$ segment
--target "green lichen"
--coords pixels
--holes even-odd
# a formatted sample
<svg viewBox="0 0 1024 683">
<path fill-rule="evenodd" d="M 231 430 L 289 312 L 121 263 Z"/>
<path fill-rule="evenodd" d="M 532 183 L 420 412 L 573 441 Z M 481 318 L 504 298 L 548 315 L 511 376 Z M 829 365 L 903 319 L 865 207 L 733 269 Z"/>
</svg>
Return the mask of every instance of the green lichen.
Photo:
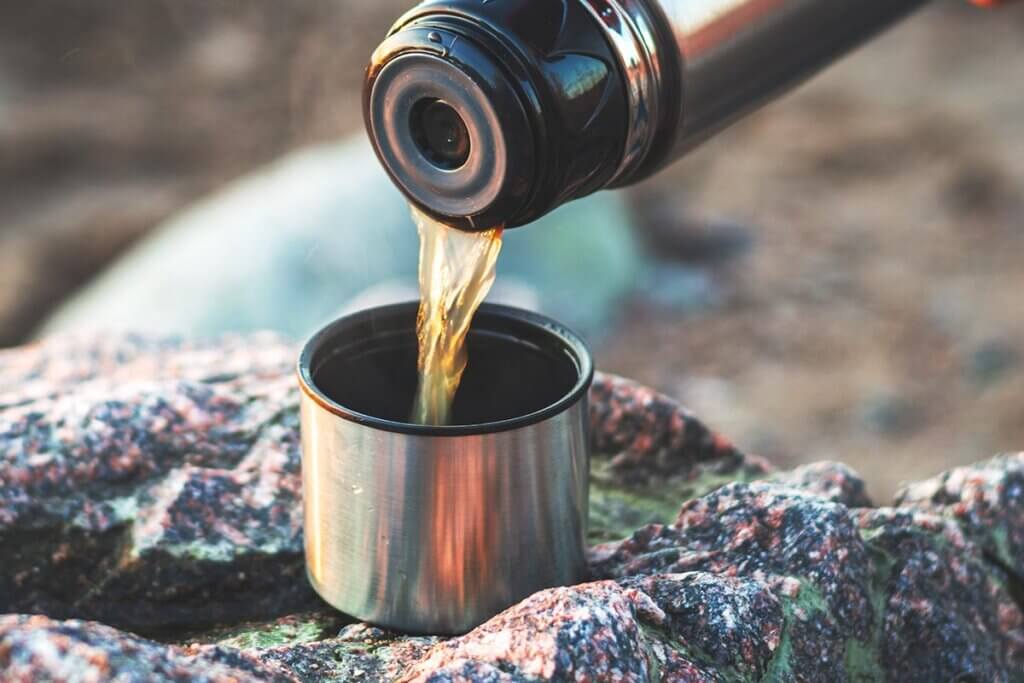
<svg viewBox="0 0 1024 683">
<path fill-rule="evenodd" d="M 139 502 L 137 498 L 133 496 L 114 498 L 100 502 L 100 506 L 105 509 L 110 518 L 109 523 L 110 527 L 132 522 L 138 514 Z M 84 511 L 80 511 L 73 516 L 69 525 L 88 530 L 94 527 L 94 523 Z"/>
<path fill-rule="evenodd" d="M 827 603 L 820 590 L 806 580 L 801 580 L 798 594 L 794 597 L 777 595 L 783 606 L 783 628 L 779 644 L 765 674 L 761 680 L 766 682 L 807 680 L 805 673 L 793 671 L 793 634 L 796 622 L 824 614 L 830 621 L 835 622 Z M 846 663 L 848 668 L 850 663 L 850 643 L 856 642 L 853 638 L 847 640 Z M 865 680 L 850 674 L 849 678 L 854 681 Z M 877 677 L 866 680 L 881 680 Z M 867 656 L 873 656 L 868 651 Z"/>
<path fill-rule="evenodd" d="M 850 681 L 865 682 L 885 679 L 885 672 L 880 661 L 885 635 L 885 617 L 888 605 L 888 597 L 899 572 L 898 559 L 885 549 L 880 542 L 882 536 L 891 532 L 891 528 L 881 525 L 877 527 L 860 530 L 860 535 L 869 553 L 871 570 L 869 591 L 873 614 L 873 621 L 867 641 L 848 640 L 845 661 Z M 909 526 L 902 529 L 901 533 L 925 539 L 940 557 L 961 557 L 967 562 L 975 561 L 988 575 L 990 579 L 1005 589 L 1009 588 L 1002 571 L 979 556 L 973 558 L 962 549 L 957 547 L 940 531 L 927 530 L 919 526 Z M 996 544 L 997 552 L 1003 550 L 999 546 L 999 531 L 993 531 L 986 539 Z"/>
<path fill-rule="evenodd" d="M 638 528 L 653 523 L 668 523 L 674 520 L 678 512 L 680 503 L 676 501 L 667 501 L 655 496 L 629 491 L 595 482 L 591 485 L 590 496 L 589 528 L 588 539 L 592 544 L 621 539 L 629 536 Z"/>
<path fill-rule="evenodd" d="M 882 645 L 884 616 L 886 609 L 887 586 L 895 567 L 895 559 L 873 542 L 885 529 L 864 529 L 860 534 L 865 543 L 870 558 L 871 574 L 869 586 L 869 597 L 873 613 L 873 620 L 870 633 L 866 641 L 854 639 L 848 640 L 845 656 L 845 665 L 851 681 L 864 683 L 885 679 L 885 673 L 879 661 L 879 654 Z"/>
<path fill-rule="evenodd" d="M 237 545 L 223 539 L 215 542 L 204 540 L 198 540 L 183 544 L 163 544 L 160 549 L 173 557 L 186 558 L 200 562 L 228 563 L 237 553 Z M 148 548 L 139 548 L 142 552 Z"/>
<path fill-rule="evenodd" d="M 734 483 L 749 483 L 764 479 L 765 475 L 762 471 L 744 468 L 732 472 L 724 473 L 705 470 L 694 480 L 686 482 L 685 486 L 677 485 L 677 489 L 684 493 L 686 497 L 682 500 L 689 500 L 699 498 L 711 493 L 724 486 Z"/>
<path fill-rule="evenodd" d="M 685 660 L 693 663 L 715 676 L 714 681 L 724 683 L 753 683 L 753 679 L 742 674 L 733 667 L 727 667 L 717 662 L 711 656 L 695 645 L 673 637 L 666 629 L 642 620 L 640 626 L 644 639 L 648 664 L 650 672 L 649 681 L 662 681 L 661 670 L 664 663 L 663 652 L 672 651 Z"/>
<path fill-rule="evenodd" d="M 848 639 L 845 657 L 845 665 L 849 680 L 853 683 L 870 683 L 885 680 L 885 672 L 879 661 L 879 655 L 878 642 L 866 643 L 856 639 Z"/>
<path fill-rule="evenodd" d="M 982 538 L 974 538 L 975 541 L 980 543 L 993 554 L 998 561 L 1007 568 L 1016 568 L 1020 560 L 1013 551 L 1008 531 L 1004 525 L 998 524 L 988 529 Z M 962 527 L 965 534 L 972 536 L 973 529 Z"/>
<path fill-rule="evenodd" d="M 755 481 L 763 474 L 742 467 L 728 473 L 716 472 L 710 467 L 699 466 L 686 477 L 666 477 L 653 484 L 629 485 L 620 482 L 611 467 L 610 457 L 598 455 L 592 461 L 588 541 L 595 544 L 629 537 L 636 529 L 652 523 L 668 524 L 675 521 L 683 503 L 705 495 L 730 483 Z"/>
<path fill-rule="evenodd" d="M 255 631 L 238 635 L 218 642 L 223 646 L 241 649 L 261 649 L 319 641 L 322 634 L 322 626 L 314 621 L 308 621 L 292 624 L 279 624 L 265 631 Z"/>
<path fill-rule="evenodd" d="M 309 613 L 279 619 L 273 622 L 248 624 L 212 633 L 204 640 L 226 647 L 247 650 L 259 650 L 284 646 L 293 646 L 305 643 L 317 642 L 336 635 L 343 621 L 338 615 L 331 613 Z"/>
<path fill-rule="evenodd" d="M 240 555 L 276 557 L 288 551 L 280 542 L 259 543 L 243 548 L 225 538 L 214 541 L 198 539 L 185 543 L 170 544 L 151 541 L 139 544 L 131 548 L 132 557 L 137 559 L 154 548 L 172 557 L 191 561 L 226 564 L 235 561 Z"/>
</svg>

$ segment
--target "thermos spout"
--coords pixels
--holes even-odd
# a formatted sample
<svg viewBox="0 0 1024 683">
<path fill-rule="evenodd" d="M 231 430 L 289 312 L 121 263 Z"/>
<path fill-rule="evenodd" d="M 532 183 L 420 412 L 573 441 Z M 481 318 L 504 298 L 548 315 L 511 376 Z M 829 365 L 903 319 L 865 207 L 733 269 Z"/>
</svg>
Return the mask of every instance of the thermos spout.
<svg viewBox="0 0 1024 683">
<path fill-rule="evenodd" d="M 385 168 L 405 195 L 424 212 L 467 230 L 526 224 L 565 202 L 603 188 L 628 185 L 656 172 L 725 126 L 797 84 L 923 4 L 925 0 L 501 0 L 427 0 L 401 18 L 372 57 L 364 89 L 364 110 L 369 135 Z"/>
</svg>

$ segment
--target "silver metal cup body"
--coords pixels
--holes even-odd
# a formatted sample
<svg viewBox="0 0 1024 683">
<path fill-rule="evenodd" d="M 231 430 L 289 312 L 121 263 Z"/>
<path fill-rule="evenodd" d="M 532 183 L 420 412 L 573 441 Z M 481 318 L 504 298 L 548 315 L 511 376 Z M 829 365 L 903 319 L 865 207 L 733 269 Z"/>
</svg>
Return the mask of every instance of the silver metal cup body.
<svg viewBox="0 0 1024 683">
<path fill-rule="evenodd" d="M 497 431 L 469 428 L 463 433 L 434 435 L 418 430 L 393 430 L 341 415 L 303 376 L 300 366 L 305 538 L 308 577 L 316 591 L 332 606 L 359 619 L 405 632 L 440 634 L 462 634 L 542 588 L 579 583 L 586 575 L 585 552 L 589 465 L 586 390 L 573 393 L 577 398 L 541 419 Z M 591 372 L 579 381 L 589 385 Z"/>
<path fill-rule="evenodd" d="M 578 582 L 583 577 L 588 466 L 584 400 L 544 422 L 501 433 L 452 437 L 426 437 L 380 431 L 334 416 L 306 395 L 302 402 L 303 472 L 305 499 L 305 533 L 308 575 L 317 592 L 335 608 L 364 620 L 406 631 L 429 633 L 462 633 L 540 589 Z"/>
</svg>

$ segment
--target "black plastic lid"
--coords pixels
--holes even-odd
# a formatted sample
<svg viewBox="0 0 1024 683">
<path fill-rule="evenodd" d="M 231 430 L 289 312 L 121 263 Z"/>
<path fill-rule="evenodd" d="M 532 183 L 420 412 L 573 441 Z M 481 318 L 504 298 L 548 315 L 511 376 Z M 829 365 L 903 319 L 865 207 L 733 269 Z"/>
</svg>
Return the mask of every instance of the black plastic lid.
<svg viewBox="0 0 1024 683">
<path fill-rule="evenodd" d="M 577 0 L 507 0 L 483 3 L 478 0 L 434 0 L 424 3 L 403 17 L 373 55 L 364 88 L 364 116 L 375 150 L 394 182 L 422 212 L 467 231 L 526 224 L 569 200 L 598 190 L 610 180 L 621 158 L 628 124 L 627 102 L 618 63 L 599 26 Z"/>
</svg>

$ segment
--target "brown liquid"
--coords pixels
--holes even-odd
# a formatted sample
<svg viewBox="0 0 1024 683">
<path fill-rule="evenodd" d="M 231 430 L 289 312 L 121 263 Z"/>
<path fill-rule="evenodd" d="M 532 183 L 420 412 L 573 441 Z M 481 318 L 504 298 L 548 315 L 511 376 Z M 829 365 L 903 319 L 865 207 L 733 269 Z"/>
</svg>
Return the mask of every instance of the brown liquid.
<svg viewBox="0 0 1024 683">
<path fill-rule="evenodd" d="M 429 425 L 445 425 L 450 423 L 452 404 L 467 363 L 465 340 L 474 315 L 493 285 L 496 273 L 496 264 L 502 245 L 502 228 L 478 232 L 465 232 L 449 227 L 413 210 L 421 241 L 419 272 L 421 301 L 417 325 L 419 345 L 419 385 L 411 420 L 415 423 Z"/>
</svg>

